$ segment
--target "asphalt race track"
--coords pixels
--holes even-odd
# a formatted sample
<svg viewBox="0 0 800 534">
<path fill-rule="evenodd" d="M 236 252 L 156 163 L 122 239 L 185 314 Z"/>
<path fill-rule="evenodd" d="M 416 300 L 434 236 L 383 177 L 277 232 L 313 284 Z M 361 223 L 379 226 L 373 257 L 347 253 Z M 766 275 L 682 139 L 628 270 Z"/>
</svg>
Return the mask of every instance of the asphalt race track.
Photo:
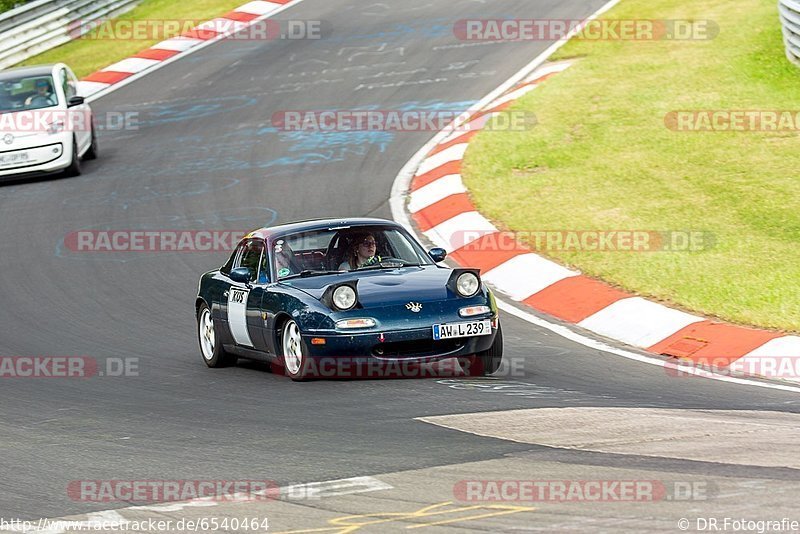
<svg viewBox="0 0 800 534">
<path fill-rule="evenodd" d="M 241 363 L 232 369 L 207 370 L 197 348 L 193 305 L 199 274 L 220 265 L 228 253 L 79 253 L 64 246 L 65 234 L 82 229 L 249 229 L 275 223 L 320 216 L 391 216 L 387 199 L 398 171 L 435 132 L 341 132 L 321 135 L 275 131 L 270 117 L 281 110 L 366 109 L 464 109 L 491 91 L 548 46 L 547 42 L 469 45 L 454 38 L 451 25 L 460 17 L 574 19 L 587 16 L 605 3 L 600 0 L 438 0 L 363 2 L 352 0 L 307 0 L 277 15 L 277 19 L 322 20 L 324 40 L 220 41 L 93 102 L 95 113 L 138 112 L 139 129 L 101 132 L 101 158 L 85 164 L 81 178 L 39 180 L 0 186 L 0 285 L 2 289 L 0 356 L 85 355 L 103 361 L 110 358 L 138 358 L 138 375 L 79 379 L 0 379 L 0 515 L 29 519 L 67 516 L 129 506 L 125 503 L 89 503 L 72 501 L 65 488 L 74 480 L 269 479 L 283 485 L 403 472 L 468 464 L 485 466 L 484 476 L 502 476 L 587 479 L 611 469 L 630 469 L 624 478 L 703 477 L 724 486 L 725 480 L 764 481 L 771 490 L 754 490 L 742 499 L 778 503 L 800 479 L 798 470 L 694 458 L 659 461 L 636 454 L 626 460 L 621 453 L 583 452 L 462 432 L 414 419 L 429 416 L 534 408 L 592 407 L 800 412 L 797 393 L 668 375 L 663 369 L 588 349 L 509 315 L 503 316 L 507 358 L 523 363 L 524 375 L 483 381 L 507 387 L 460 386 L 461 378 L 293 382 L 256 364 Z M 646 526 L 656 513 L 641 506 L 621 514 Z M 544 521 L 534 512 L 509 519 L 509 530 Z M 418 497 L 431 503 L 453 500 L 448 484 L 440 494 Z M 516 472 L 504 473 L 495 463 L 520 461 Z M 400 490 L 420 480 L 387 477 Z M 547 520 L 562 523 L 577 513 L 574 508 Z M 294 528 L 289 511 L 282 528 Z M 458 477 L 478 476 L 478 467 Z M 584 519 L 596 512 L 582 508 Z"/>
</svg>

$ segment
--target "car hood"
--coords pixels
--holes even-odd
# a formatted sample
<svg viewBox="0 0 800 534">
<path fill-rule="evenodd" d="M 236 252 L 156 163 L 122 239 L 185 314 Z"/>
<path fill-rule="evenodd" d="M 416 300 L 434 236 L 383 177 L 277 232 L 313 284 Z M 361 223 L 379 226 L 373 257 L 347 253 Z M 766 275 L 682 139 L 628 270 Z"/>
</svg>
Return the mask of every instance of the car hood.
<svg viewBox="0 0 800 534">
<path fill-rule="evenodd" d="M 412 300 L 420 303 L 448 299 L 449 291 L 446 285 L 452 272 L 451 270 L 434 266 L 423 266 L 344 273 L 288 280 L 280 283 L 301 290 L 319 300 L 328 286 L 350 281 L 357 281 L 359 301 L 365 308 L 403 303 L 407 303 Z"/>
</svg>

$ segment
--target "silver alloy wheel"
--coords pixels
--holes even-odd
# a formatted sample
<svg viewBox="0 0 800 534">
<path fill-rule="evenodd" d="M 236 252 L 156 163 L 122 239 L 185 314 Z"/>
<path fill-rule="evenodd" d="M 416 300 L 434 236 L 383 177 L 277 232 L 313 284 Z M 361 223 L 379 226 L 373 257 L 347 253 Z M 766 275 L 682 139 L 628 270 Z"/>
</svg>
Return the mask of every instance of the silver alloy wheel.
<svg viewBox="0 0 800 534">
<path fill-rule="evenodd" d="M 215 336 L 213 320 L 209 308 L 203 308 L 198 325 L 201 348 L 202 354 L 205 360 L 210 361 L 213 359 L 215 350 Z"/>
<path fill-rule="evenodd" d="M 284 363 L 288 372 L 293 375 L 299 374 L 303 359 L 302 348 L 302 340 L 299 329 L 294 321 L 289 320 L 284 328 L 282 342 Z"/>
</svg>

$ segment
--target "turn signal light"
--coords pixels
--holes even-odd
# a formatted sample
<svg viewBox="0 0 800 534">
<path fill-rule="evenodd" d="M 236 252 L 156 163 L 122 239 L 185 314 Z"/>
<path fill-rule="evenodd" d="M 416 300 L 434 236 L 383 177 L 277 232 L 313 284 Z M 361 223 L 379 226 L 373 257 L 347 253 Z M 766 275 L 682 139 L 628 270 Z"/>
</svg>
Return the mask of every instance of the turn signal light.
<svg viewBox="0 0 800 534">
<path fill-rule="evenodd" d="M 472 306 L 461 308 L 459 311 L 459 315 L 462 317 L 469 317 L 483 314 L 488 313 L 492 310 L 488 306 L 482 305 L 477 306 Z"/>
<path fill-rule="evenodd" d="M 358 318 L 354 319 L 350 319 L 338 321 L 335 326 L 340 329 L 352 329 L 371 328 L 376 326 L 376 321 L 371 318 Z"/>
</svg>

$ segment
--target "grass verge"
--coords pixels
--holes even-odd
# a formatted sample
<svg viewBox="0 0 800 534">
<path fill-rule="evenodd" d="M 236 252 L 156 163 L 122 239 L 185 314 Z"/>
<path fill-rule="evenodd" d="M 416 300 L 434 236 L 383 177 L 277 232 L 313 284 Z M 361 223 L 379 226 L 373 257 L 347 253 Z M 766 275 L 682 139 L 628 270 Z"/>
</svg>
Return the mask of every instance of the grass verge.
<svg viewBox="0 0 800 534">
<path fill-rule="evenodd" d="M 800 110 L 800 70 L 786 61 L 775 3 L 758 0 L 625 0 L 603 18 L 636 19 L 711 19 L 720 26 L 717 38 L 699 41 L 572 41 L 553 59 L 580 58 L 576 64 L 519 100 L 512 109 L 532 110 L 538 117 L 538 126 L 526 132 L 480 132 L 466 153 L 463 176 L 479 210 L 503 228 L 519 231 L 556 230 L 696 230 L 714 233 L 715 247 L 695 252 L 600 252 L 544 250 L 545 255 L 628 290 L 699 313 L 735 322 L 800 332 L 800 132 L 675 132 L 664 125 L 667 113 L 682 110 Z"/>
<path fill-rule="evenodd" d="M 111 64 L 135 54 L 167 38 L 174 37 L 174 33 L 149 39 L 97 39 L 85 38 L 77 39 L 24 61 L 21 65 L 42 64 L 61 62 L 68 64 L 80 79 Z M 244 4 L 246 0 L 193 0 L 189 2 L 177 0 L 145 0 L 135 8 L 113 20 L 180 21 L 195 21 L 200 22 L 214 18 Z M 107 36 L 111 33 L 107 30 L 99 35 Z"/>
</svg>

